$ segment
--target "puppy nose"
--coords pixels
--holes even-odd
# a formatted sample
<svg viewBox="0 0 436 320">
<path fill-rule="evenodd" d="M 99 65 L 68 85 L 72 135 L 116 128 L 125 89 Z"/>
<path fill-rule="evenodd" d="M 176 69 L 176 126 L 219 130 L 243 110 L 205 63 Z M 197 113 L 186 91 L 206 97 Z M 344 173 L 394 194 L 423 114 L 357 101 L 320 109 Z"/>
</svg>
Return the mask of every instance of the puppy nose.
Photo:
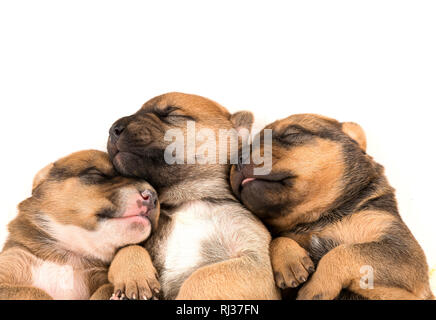
<svg viewBox="0 0 436 320">
<path fill-rule="evenodd" d="M 117 141 L 124 130 L 125 129 L 124 125 L 117 123 L 116 123 L 111 127 L 109 132 L 112 143 L 116 143 L 116 141 Z"/>
<path fill-rule="evenodd" d="M 143 199 L 143 203 L 148 209 L 152 209 L 156 208 L 158 198 L 156 192 L 151 190 L 145 190 L 141 192 L 141 195 Z"/>
<path fill-rule="evenodd" d="M 236 166 L 238 171 L 241 171 L 243 168 L 243 157 L 242 155 L 238 157 L 238 162 Z"/>
</svg>

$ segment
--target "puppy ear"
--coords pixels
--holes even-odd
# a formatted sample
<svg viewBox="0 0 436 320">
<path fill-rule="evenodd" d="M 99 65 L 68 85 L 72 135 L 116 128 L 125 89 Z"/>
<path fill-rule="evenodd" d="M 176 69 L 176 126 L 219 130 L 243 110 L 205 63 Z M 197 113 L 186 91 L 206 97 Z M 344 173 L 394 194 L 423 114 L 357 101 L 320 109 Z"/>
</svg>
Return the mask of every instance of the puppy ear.
<svg viewBox="0 0 436 320">
<path fill-rule="evenodd" d="M 249 130 L 247 131 L 251 131 L 254 120 L 254 117 L 252 113 L 248 111 L 240 111 L 231 115 L 230 120 L 233 123 L 233 127 L 237 130 L 244 128 Z"/>
<path fill-rule="evenodd" d="M 366 151 L 367 142 L 366 141 L 366 136 L 361 126 L 353 122 L 345 122 L 343 123 L 342 124 L 342 131 L 352 138 L 355 142 L 356 141 L 362 150 Z"/>
<path fill-rule="evenodd" d="M 33 192 L 42 182 L 44 180 L 48 177 L 50 170 L 53 168 L 54 164 L 52 163 L 48 165 L 47 165 L 36 174 L 33 180 L 32 191 Z"/>
</svg>

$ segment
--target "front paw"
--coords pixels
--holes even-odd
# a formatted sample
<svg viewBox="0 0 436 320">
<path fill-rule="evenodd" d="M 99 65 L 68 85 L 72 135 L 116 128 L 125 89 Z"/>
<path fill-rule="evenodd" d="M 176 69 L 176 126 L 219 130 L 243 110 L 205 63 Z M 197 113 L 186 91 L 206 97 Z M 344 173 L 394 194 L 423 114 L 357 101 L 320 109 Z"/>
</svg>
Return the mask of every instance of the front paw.
<svg viewBox="0 0 436 320">
<path fill-rule="evenodd" d="M 306 250 L 301 247 L 292 240 L 285 238 L 277 238 L 272 245 L 272 255 L 271 260 L 276 284 L 280 289 L 290 288 L 294 288 L 307 281 L 309 275 L 315 271 L 314 265 Z"/>
<path fill-rule="evenodd" d="M 160 286 L 156 270 L 147 251 L 142 247 L 136 245 L 132 245 L 121 249 L 117 254 L 111 264 L 108 274 L 108 278 L 114 287 L 114 293 L 112 297 L 113 300 L 132 299 L 132 300 L 141 299 L 147 300 L 158 297 L 160 290 Z"/>
<path fill-rule="evenodd" d="M 160 291 L 160 286 L 159 282 L 155 273 L 148 275 L 141 275 L 139 274 L 125 279 L 124 281 L 120 279 L 116 279 L 114 282 L 114 292 L 110 300 L 144 300 L 157 299 L 159 295 Z"/>
</svg>

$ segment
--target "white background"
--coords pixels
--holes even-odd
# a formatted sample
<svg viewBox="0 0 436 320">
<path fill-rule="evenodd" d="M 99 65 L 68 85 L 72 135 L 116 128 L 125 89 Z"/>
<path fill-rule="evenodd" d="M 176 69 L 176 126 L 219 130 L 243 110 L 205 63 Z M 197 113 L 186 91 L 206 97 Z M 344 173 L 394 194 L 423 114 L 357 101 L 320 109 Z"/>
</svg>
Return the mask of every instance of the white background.
<svg viewBox="0 0 436 320">
<path fill-rule="evenodd" d="M 436 265 L 435 158 L 434 110 L 436 103 L 436 7 L 435 1 L 263 1 L 158 1 L 148 4 L 142 1 L 21 1 L 0 1 L 0 174 L 0 244 L 6 236 L 6 223 L 16 215 L 16 205 L 30 195 L 32 176 L 46 164 L 73 151 L 89 148 L 105 149 L 108 128 L 114 120 L 134 112 L 149 98 L 168 91 L 179 91 L 199 94 L 217 101 L 231 110 L 249 109 L 255 113 L 259 127 L 277 118 L 304 112 L 320 113 L 344 121 L 359 122 L 367 132 L 369 154 L 386 167 L 386 172 L 392 185 L 396 188 L 401 214 L 425 250 L 431 265 Z"/>
</svg>

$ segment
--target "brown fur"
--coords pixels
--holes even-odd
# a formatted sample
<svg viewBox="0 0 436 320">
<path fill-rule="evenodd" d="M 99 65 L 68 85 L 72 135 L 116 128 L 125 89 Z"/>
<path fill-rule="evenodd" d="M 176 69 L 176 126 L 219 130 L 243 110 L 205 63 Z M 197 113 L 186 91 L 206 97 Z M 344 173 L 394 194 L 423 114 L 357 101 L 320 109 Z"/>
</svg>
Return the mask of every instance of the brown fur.
<svg viewBox="0 0 436 320">
<path fill-rule="evenodd" d="M 343 173 L 343 165 L 338 156 L 338 146 L 329 141 L 324 141 L 320 139 L 316 142 L 318 146 L 318 151 L 306 145 L 296 147 L 291 157 L 284 156 L 280 161 L 274 162 L 274 169 L 280 171 L 290 170 L 294 171 L 298 168 L 300 178 L 296 182 L 293 189 L 293 194 L 289 196 L 294 198 L 297 203 L 293 209 L 293 214 L 285 217 L 267 219 L 267 223 L 279 229 L 283 227 L 288 228 L 296 224 L 312 221 L 317 219 L 339 195 L 341 184 L 340 177 Z M 272 152 L 275 154 L 275 147 Z M 318 156 L 323 153 L 322 157 Z M 309 162 L 310 166 L 306 165 Z"/>
<path fill-rule="evenodd" d="M 271 257 L 277 285 L 283 288 L 294 287 L 307 281 L 298 292 L 298 299 L 331 299 L 345 297 L 349 292 L 356 297 L 371 299 L 433 299 L 429 286 L 428 269 L 423 251 L 399 216 L 393 189 L 389 185 L 384 175 L 382 167 L 366 154 L 366 139 L 362 128 L 354 123 L 340 123 L 333 119 L 311 114 L 302 114 L 279 120 L 267 126 L 273 132 L 272 151 L 272 172 L 266 176 L 253 176 L 253 164 L 233 166 L 231 172 L 231 182 L 233 190 L 246 206 L 265 222 L 276 237 L 271 244 Z M 374 272 L 374 289 L 364 288 L 360 286 L 362 266 L 371 266 Z M 316 270 L 309 279 L 311 265 L 306 261 L 309 256 L 316 265 Z M 241 183 L 247 178 L 256 178 L 245 184 Z"/>
<path fill-rule="evenodd" d="M 156 193 L 148 183 L 118 176 L 107 155 L 99 151 L 90 150 L 75 153 L 43 168 L 34 178 L 32 196 L 20 203 L 18 216 L 9 224 L 9 236 L 0 255 L 0 299 L 59 299 L 75 297 L 81 299 L 89 298 L 94 292 L 99 292 L 94 298 L 103 297 L 101 286 L 109 287 L 107 272 L 109 265 L 119 247 L 142 241 L 147 237 L 147 223 L 125 222 L 124 214 L 141 210 L 147 213 L 149 220 L 148 226 L 156 225 L 159 217 L 159 203 L 151 204 L 140 196 L 140 192 L 152 195 Z M 62 282 L 64 277 L 57 278 L 56 270 L 71 270 L 74 287 L 64 289 L 56 281 Z M 149 259 L 146 278 L 157 281 L 152 264 Z M 109 277 L 118 287 L 122 282 L 122 277 Z M 119 235 L 119 231 L 132 233 L 131 237 L 124 241 L 123 234 Z M 143 204 L 132 203 L 131 199 L 144 199 Z M 140 290 L 149 289 L 148 283 L 140 284 Z M 116 258 L 114 268 L 119 268 L 117 262 L 121 258 Z M 128 209 L 136 205 L 139 209 Z M 53 277 L 53 283 L 48 284 Z M 153 283 L 153 288 L 159 287 Z"/>
<path fill-rule="evenodd" d="M 270 285 L 270 275 L 269 270 L 254 268 L 252 262 L 245 257 L 239 257 L 234 259 L 224 261 L 203 267 L 197 270 L 183 283 L 177 296 L 177 300 L 196 300 L 200 299 L 209 300 L 238 300 L 242 299 L 255 300 L 262 300 L 271 297 L 277 297 L 276 289 Z M 207 288 L 207 292 L 203 292 L 204 288 Z M 254 290 L 259 287 L 263 290 Z M 255 278 L 256 283 L 252 284 Z"/>
<path fill-rule="evenodd" d="M 126 297 L 130 299 L 143 299 L 147 300 L 153 297 L 158 297 L 160 292 L 160 285 L 157 279 L 158 275 L 156 270 L 153 265 L 151 258 L 147 251 L 143 247 L 136 245 L 132 245 L 124 248 L 120 250 L 112 262 L 108 274 L 109 281 L 114 285 L 114 292 L 125 293 Z"/>
<path fill-rule="evenodd" d="M 144 178 L 155 186 L 159 194 L 163 214 L 158 230 L 146 245 L 159 272 L 164 299 L 278 299 L 279 293 L 275 286 L 268 254 L 269 234 L 262 224 L 245 209 L 240 204 L 231 193 L 228 183 L 229 165 L 217 163 L 195 164 L 167 164 L 164 160 L 164 150 L 171 142 L 163 140 L 166 131 L 172 129 L 181 129 L 186 142 L 186 150 L 193 150 L 200 146 L 201 142 L 197 140 L 197 145 L 191 147 L 186 128 L 188 121 L 195 121 L 196 130 L 204 128 L 211 130 L 218 139 L 220 129 L 251 129 L 253 118 L 250 112 L 239 112 L 232 115 L 226 109 L 215 102 L 199 96 L 180 93 L 168 93 L 152 99 L 144 104 L 140 110 L 134 114 L 120 119 L 113 124 L 108 142 L 108 151 L 115 166 L 123 175 Z M 211 228 L 211 232 L 200 239 L 195 238 L 191 239 L 192 233 L 201 232 L 202 222 Z M 181 241 L 194 241 L 199 243 L 187 243 L 180 250 L 182 256 L 177 256 L 175 246 Z M 194 245 L 197 257 L 191 261 L 189 251 L 185 253 L 185 247 Z M 182 228 L 201 228 L 185 234 L 181 231 L 181 224 L 187 226 Z M 231 150 L 227 148 L 227 159 L 232 155 Z"/>
<path fill-rule="evenodd" d="M 277 237 L 272 242 L 270 248 L 272 264 L 277 285 L 284 290 L 287 287 L 294 288 L 308 279 L 310 273 L 312 273 L 315 269 L 312 261 L 309 256 L 308 252 L 304 249 L 295 241 L 289 238 L 283 237 Z"/>
</svg>

